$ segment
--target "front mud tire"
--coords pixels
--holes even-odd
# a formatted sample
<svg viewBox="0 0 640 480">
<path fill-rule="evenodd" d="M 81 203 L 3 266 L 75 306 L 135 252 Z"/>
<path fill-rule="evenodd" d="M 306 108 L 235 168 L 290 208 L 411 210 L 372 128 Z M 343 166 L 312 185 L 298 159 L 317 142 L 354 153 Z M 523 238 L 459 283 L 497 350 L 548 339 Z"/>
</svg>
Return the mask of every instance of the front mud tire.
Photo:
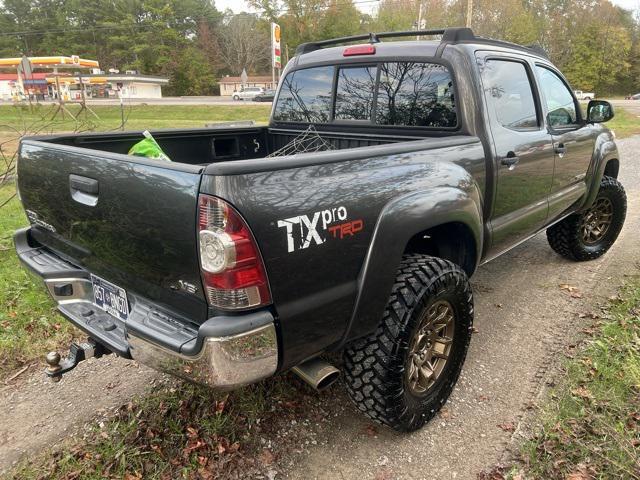
<svg viewBox="0 0 640 480">
<path fill-rule="evenodd" d="M 577 261 L 593 260 L 605 254 L 611 247 L 617 238 L 623 226 L 626 216 L 627 202 L 625 190 L 617 179 L 607 176 L 603 176 L 597 196 L 592 206 L 585 211 L 573 214 L 547 229 L 547 239 L 552 249 L 557 253 L 570 260 Z M 606 229 L 598 228 L 598 225 L 602 226 L 607 221 Z"/>
<path fill-rule="evenodd" d="M 399 269 L 384 315 L 376 331 L 367 337 L 359 339 L 350 344 L 344 354 L 344 372 L 347 391 L 358 409 L 371 419 L 399 431 L 413 431 L 420 428 L 437 413 L 447 400 L 459 376 L 470 342 L 473 319 L 473 299 L 470 285 L 466 274 L 460 267 L 448 261 L 429 256 L 412 254 L 404 257 Z M 425 320 L 431 312 L 445 312 L 444 304 L 451 315 L 453 327 L 442 328 L 442 350 L 447 342 L 446 360 L 439 369 L 438 375 L 420 385 L 413 376 L 416 342 L 425 338 Z M 434 333 L 438 327 L 427 331 Z M 434 345 L 440 345 L 436 339 Z"/>
</svg>

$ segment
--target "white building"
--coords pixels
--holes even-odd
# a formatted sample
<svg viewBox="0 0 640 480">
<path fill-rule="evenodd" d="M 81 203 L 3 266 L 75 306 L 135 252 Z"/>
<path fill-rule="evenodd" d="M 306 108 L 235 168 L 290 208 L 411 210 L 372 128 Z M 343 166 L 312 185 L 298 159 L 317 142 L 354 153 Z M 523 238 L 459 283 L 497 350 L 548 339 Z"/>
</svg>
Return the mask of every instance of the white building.
<svg viewBox="0 0 640 480">
<path fill-rule="evenodd" d="M 162 98 L 162 86 L 169 83 L 168 78 L 154 76 L 135 74 L 108 74 L 106 75 L 92 75 L 91 77 L 105 78 L 106 83 L 111 85 L 111 91 L 119 91 L 123 99 L 155 99 Z"/>
</svg>

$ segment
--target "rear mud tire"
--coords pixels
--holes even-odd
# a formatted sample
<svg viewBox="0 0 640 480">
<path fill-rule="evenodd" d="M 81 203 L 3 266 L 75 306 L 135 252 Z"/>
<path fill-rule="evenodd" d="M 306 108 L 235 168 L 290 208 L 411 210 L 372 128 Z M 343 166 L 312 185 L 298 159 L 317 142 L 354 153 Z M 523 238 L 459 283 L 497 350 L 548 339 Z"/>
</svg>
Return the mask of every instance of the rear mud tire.
<svg viewBox="0 0 640 480">
<path fill-rule="evenodd" d="M 448 261 L 424 255 L 411 254 L 404 257 L 397 274 L 390 298 L 379 326 L 375 332 L 350 344 L 344 354 L 345 383 L 350 397 L 360 411 L 373 420 L 399 431 L 409 432 L 419 429 L 439 411 L 450 395 L 458 379 L 468 348 L 471 336 L 474 310 L 472 292 L 467 276 L 460 267 Z M 411 382 L 412 361 L 419 332 L 424 332 L 425 312 L 433 311 L 439 305 L 447 305 L 452 313 L 451 339 L 448 356 L 432 384 L 423 391 L 417 392 L 415 382 Z"/>
</svg>

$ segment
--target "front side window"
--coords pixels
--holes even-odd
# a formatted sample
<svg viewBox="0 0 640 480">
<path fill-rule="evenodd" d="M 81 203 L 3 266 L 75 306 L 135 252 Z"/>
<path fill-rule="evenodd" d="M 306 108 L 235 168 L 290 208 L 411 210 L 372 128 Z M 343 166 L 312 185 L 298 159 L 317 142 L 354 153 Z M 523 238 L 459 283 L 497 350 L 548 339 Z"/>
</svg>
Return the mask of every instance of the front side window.
<svg viewBox="0 0 640 480">
<path fill-rule="evenodd" d="M 562 127 L 574 125 L 578 122 L 577 111 L 573 96 L 565 84 L 557 74 L 547 68 L 540 66 L 536 66 L 536 71 L 538 76 L 540 87 L 543 93 L 547 108 L 547 116 L 548 122 L 551 127 Z"/>
<path fill-rule="evenodd" d="M 376 123 L 384 125 L 395 125 L 451 128 L 457 126 L 457 120 L 453 82 L 448 70 L 444 66 L 430 63 L 404 62 L 394 62 L 380 65 L 380 81 L 378 89 L 376 116 Z"/>
<path fill-rule="evenodd" d="M 337 120 L 359 120 L 366 121 L 371 119 L 372 112 L 377 69 L 374 65 L 365 67 L 356 67 L 340 68 L 338 72 L 338 80 L 336 93 L 335 110 L 334 118 Z"/>
<path fill-rule="evenodd" d="M 491 59 L 485 62 L 481 69 L 481 76 L 487 102 L 493 105 L 498 123 L 507 128 L 517 130 L 534 128 L 538 127 L 538 121 L 533 92 L 527 71 L 524 64 L 512 61 Z"/>
<path fill-rule="evenodd" d="M 325 123 L 329 121 L 331 104 L 334 66 L 326 66 L 294 71 L 290 73 L 284 78 L 274 113 L 274 119 L 279 121 L 294 122 Z"/>
</svg>

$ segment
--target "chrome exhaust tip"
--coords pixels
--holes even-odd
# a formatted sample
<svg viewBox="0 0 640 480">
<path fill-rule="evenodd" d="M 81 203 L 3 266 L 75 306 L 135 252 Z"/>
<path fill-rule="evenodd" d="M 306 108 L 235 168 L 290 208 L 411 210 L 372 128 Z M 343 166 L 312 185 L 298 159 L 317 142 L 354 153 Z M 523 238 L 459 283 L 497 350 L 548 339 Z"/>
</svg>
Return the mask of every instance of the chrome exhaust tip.
<svg viewBox="0 0 640 480">
<path fill-rule="evenodd" d="M 340 371 L 332 365 L 325 361 L 319 358 L 314 358 L 292 368 L 292 371 L 308 384 L 316 390 L 321 391 L 325 389 L 335 382 L 339 377 Z"/>
</svg>

